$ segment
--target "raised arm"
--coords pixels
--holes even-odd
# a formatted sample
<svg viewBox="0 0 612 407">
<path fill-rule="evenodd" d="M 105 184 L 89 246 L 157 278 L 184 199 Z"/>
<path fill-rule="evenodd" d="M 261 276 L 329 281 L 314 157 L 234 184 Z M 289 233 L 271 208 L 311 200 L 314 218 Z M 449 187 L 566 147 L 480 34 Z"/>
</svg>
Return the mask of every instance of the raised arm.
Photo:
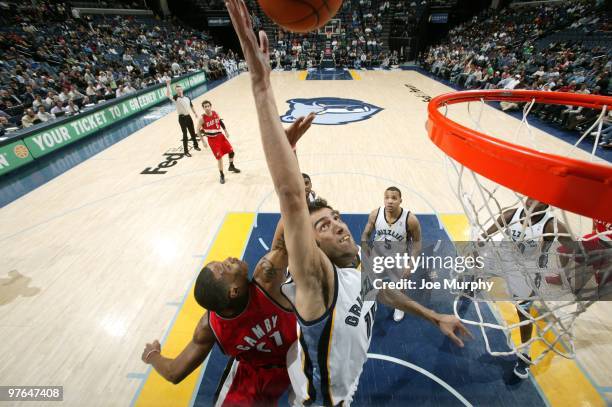
<svg viewBox="0 0 612 407">
<path fill-rule="evenodd" d="M 255 280 L 266 289 L 269 294 L 280 292 L 280 287 L 286 279 L 285 274 L 288 264 L 288 256 L 284 236 L 284 226 L 282 218 L 278 221 L 269 252 L 263 256 L 255 268 L 254 273 Z M 293 148 L 309 128 L 315 116 L 312 112 L 308 117 L 300 117 L 285 130 L 285 136 Z"/>
<path fill-rule="evenodd" d="M 265 32 L 259 31 L 261 46 L 258 46 L 247 8 L 243 0 L 227 0 L 226 4 L 233 24 L 241 44 L 248 65 L 259 124 L 263 149 L 278 199 L 285 229 L 284 235 L 289 257 L 289 268 L 296 285 L 296 306 L 301 316 L 307 319 L 316 318 L 323 314 L 327 308 L 328 298 L 323 298 L 324 279 L 332 270 L 331 262 L 322 254 L 316 243 L 306 202 L 303 181 L 296 158 L 288 141 L 281 123 L 270 81 L 269 45 Z"/>
<path fill-rule="evenodd" d="M 171 89 L 170 86 L 171 80 L 166 80 L 166 95 L 170 100 L 174 102 L 174 98 L 173 100 Z"/>
<path fill-rule="evenodd" d="M 142 359 L 146 364 L 151 364 L 158 373 L 167 380 L 174 384 L 178 384 L 196 369 L 207 357 L 215 342 L 215 337 L 209 325 L 206 314 L 199 322 L 196 328 L 192 339 L 178 356 L 174 359 L 165 357 L 161 355 L 161 345 L 157 340 L 146 345 L 142 355 Z"/>
<path fill-rule="evenodd" d="M 280 285 L 285 281 L 285 274 L 288 264 L 288 256 L 283 235 L 284 231 L 282 217 L 278 223 L 269 252 L 261 258 L 255 268 L 253 276 L 256 281 L 265 288 L 268 293 L 274 292 L 280 289 Z"/>
</svg>

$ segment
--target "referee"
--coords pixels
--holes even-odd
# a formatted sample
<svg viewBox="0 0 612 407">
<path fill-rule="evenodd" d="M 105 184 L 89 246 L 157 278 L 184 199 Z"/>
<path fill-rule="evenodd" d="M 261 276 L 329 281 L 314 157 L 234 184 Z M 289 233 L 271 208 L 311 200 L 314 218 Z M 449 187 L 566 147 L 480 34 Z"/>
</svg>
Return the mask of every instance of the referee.
<svg viewBox="0 0 612 407">
<path fill-rule="evenodd" d="M 179 122 L 183 137 L 184 156 L 191 157 L 188 147 L 187 129 L 189 131 L 195 150 L 200 150 L 197 140 L 193 121 L 190 114 L 189 109 L 197 116 L 190 99 L 184 95 L 182 87 L 179 85 L 175 86 L 176 95 L 172 98 L 170 86 L 171 80 L 166 80 L 166 96 L 174 102 L 179 116 Z"/>
</svg>

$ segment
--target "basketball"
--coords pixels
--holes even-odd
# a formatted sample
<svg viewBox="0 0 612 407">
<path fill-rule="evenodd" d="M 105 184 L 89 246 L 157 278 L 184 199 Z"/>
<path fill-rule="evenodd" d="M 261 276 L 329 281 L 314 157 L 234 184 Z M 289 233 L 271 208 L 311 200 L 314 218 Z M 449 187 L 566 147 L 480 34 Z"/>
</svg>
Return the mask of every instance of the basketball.
<svg viewBox="0 0 612 407">
<path fill-rule="evenodd" d="M 337 12 L 341 6 L 343 0 L 258 0 L 261 7 L 267 16 L 280 26 L 290 31 L 303 33 L 315 30 L 325 25 Z"/>
</svg>

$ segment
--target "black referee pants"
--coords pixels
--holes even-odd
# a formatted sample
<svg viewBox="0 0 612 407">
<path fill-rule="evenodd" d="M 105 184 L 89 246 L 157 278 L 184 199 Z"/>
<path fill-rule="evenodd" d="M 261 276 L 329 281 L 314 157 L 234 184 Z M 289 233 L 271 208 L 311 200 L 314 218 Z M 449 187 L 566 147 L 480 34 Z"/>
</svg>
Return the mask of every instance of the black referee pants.
<svg viewBox="0 0 612 407">
<path fill-rule="evenodd" d="M 198 144 L 195 130 L 193 121 L 190 115 L 179 115 L 179 122 L 181 129 L 183 138 L 183 142 L 184 152 L 188 153 L 188 144 L 187 129 L 191 136 L 191 140 L 192 140 L 195 148 L 198 148 Z"/>
</svg>

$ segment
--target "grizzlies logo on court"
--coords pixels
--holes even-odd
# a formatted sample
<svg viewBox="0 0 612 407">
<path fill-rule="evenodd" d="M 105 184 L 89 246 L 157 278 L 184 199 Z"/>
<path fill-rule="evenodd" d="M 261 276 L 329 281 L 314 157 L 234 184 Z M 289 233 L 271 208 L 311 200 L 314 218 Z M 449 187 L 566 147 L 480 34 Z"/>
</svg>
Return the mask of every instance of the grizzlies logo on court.
<svg viewBox="0 0 612 407">
<path fill-rule="evenodd" d="M 319 98 L 301 98 L 288 100 L 289 105 L 289 109 L 286 114 L 281 117 L 281 121 L 287 123 L 293 123 L 298 117 L 307 115 L 311 112 L 315 112 L 316 116 L 313 123 L 323 125 L 340 125 L 369 119 L 374 115 L 384 109 L 379 107 L 359 100 L 330 97 L 323 97 Z"/>
</svg>

